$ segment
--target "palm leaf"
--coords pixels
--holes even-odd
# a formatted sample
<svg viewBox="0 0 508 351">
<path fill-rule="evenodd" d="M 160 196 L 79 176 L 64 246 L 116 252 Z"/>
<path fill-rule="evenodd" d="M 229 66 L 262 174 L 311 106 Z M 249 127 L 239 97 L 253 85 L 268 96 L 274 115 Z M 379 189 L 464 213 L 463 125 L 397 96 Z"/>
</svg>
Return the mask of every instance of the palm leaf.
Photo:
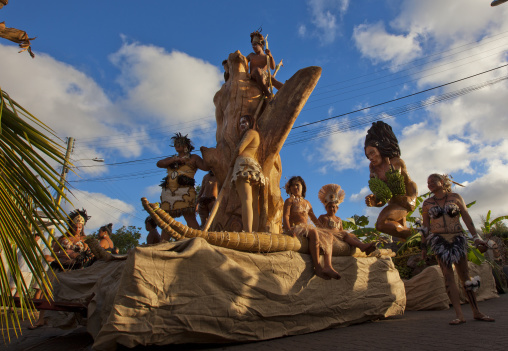
<svg viewBox="0 0 508 351">
<path fill-rule="evenodd" d="M 490 226 L 492 227 L 493 226 L 497 223 L 503 220 L 507 220 L 508 219 L 508 215 L 504 215 L 506 216 L 501 216 L 496 218 L 490 222 Z"/>
<path fill-rule="evenodd" d="M 0 249 L 2 253 L 0 264 L 0 299 L 3 308 L 0 314 L 2 332 L 9 329 L 10 324 L 14 325 L 16 333 L 19 328 L 18 309 L 15 305 L 10 291 L 9 276 L 12 276 L 20 296 L 22 317 L 33 318 L 33 305 L 28 298 L 29 288 L 24 281 L 19 267 L 17 253 L 24 259 L 32 273 L 34 278 L 42 288 L 45 298 L 51 298 L 51 284 L 48 273 L 44 271 L 42 260 L 45 260 L 42 251 L 37 244 L 33 233 L 38 233 L 46 245 L 51 251 L 51 242 L 56 237 L 45 225 L 42 217 L 46 217 L 56 228 L 58 232 L 65 233 L 66 213 L 54 202 L 53 191 L 67 197 L 60 188 L 60 175 L 51 164 L 64 165 L 64 156 L 62 142 L 49 127 L 45 125 L 0 89 L 0 224 Z M 51 233 L 48 239 L 43 235 L 45 231 Z M 11 309 L 15 313 L 8 313 Z"/>
</svg>

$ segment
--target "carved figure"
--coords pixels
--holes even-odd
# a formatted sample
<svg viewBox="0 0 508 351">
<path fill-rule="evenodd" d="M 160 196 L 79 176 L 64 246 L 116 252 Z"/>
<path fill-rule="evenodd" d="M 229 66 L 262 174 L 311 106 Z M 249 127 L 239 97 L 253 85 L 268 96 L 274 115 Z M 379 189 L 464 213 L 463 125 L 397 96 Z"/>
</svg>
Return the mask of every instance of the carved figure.
<svg viewBox="0 0 508 351">
<path fill-rule="evenodd" d="M 201 221 L 201 228 L 205 224 L 208 218 L 217 198 L 218 194 L 218 188 L 217 179 L 214 174 L 213 171 L 209 171 L 203 178 L 200 191 L 197 196 L 197 211 L 200 217 Z"/>
<path fill-rule="evenodd" d="M 336 240 L 344 241 L 353 247 L 357 247 L 368 255 L 376 250 L 376 243 L 362 243 L 355 235 L 343 230 L 342 219 L 336 216 L 339 206 L 344 200 L 345 196 L 345 192 L 341 189 L 340 185 L 334 184 L 326 184 L 319 190 L 318 197 L 325 207 L 327 213 L 319 216 L 318 220 L 321 227 L 329 229 L 333 231 L 333 235 Z"/>
<path fill-rule="evenodd" d="M 458 325 L 466 322 L 461 309 L 459 292 L 455 280 L 452 265 L 454 265 L 465 290 L 467 298 L 472 309 L 474 319 L 481 321 L 493 322 L 494 319 L 481 313 L 478 308 L 475 292 L 479 287 L 480 283 L 478 276 L 471 278 L 468 271 L 467 242 L 460 221 L 461 216 L 469 231 L 473 235 L 475 246 L 480 247 L 486 247 L 486 243 L 477 233 L 464 201 L 460 195 L 451 191 L 451 181 L 447 175 L 431 174 L 428 178 L 427 184 L 429 189 L 434 195 L 424 201 L 422 206 L 423 214 L 422 257 L 426 260 L 427 248 L 427 243 L 429 243 L 443 273 L 447 293 L 453 305 L 457 318 L 448 323 L 452 325 Z"/>
<path fill-rule="evenodd" d="M 255 52 L 248 54 L 247 59 L 250 64 L 249 74 L 251 74 L 251 78 L 256 82 L 266 97 L 271 98 L 272 95 L 269 89 L 270 85 L 272 85 L 278 90 L 284 85 L 269 74 L 268 69 L 275 69 L 275 62 L 270 50 L 267 48 L 263 51 L 265 44 L 265 40 L 262 34 L 258 31 L 250 33 L 252 49 Z"/>
<path fill-rule="evenodd" d="M 114 247 L 114 244 L 110 237 L 112 233 L 112 229 L 113 225 L 112 223 L 107 224 L 109 225 L 102 226 L 99 230 L 98 236 L 99 238 L 99 242 L 100 246 L 106 250 L 106 251 L 111 252 Z"/>
<path fill-rule="evenodd" d="M 405 163 L 400 157 L 400 150 L 397 139 L 394 134 L 391 127 L 382 121 L 378 121 L 373 123 L 372 127 L 368 130 L 365 142 L 365 155 L 370 161 L 370 177 L 369 186 L 373 194 L 368 195 L 365 199 L 366 205 L 370 207 L 381 207 L 388 204 L 381 212 L 378 217 L 376 224 L 376 229 L 389 235 L 403 239 L 408 238 L 411 234 L 410 229 L 406 227 L 406 216 L 408 212 L 414 210 L 417 193 L 417 186 L 411 179 L 407 171 Z"/>
<path fill-rule="evenodd" d="M 285 201 L 283 214 L 284 232 L 296 237 L 307 237 L 309 241 L 309 251 L 313 262 L 315 273 L 318 277 L 328 280 L 332 278 L 337 279 L 341 278 L 340 274 L 334 269 L 331 262 L 332 252 L 332 244 L 333 236 L 330 230 L 323 229 L 319 230 L 308 223 L 309 217 L 316 226 L 320 224 L 313 211 L 309 201 L 305 199 L 306 191 L 306 185 L 303 179 L 298 176 L 294 176 L 286 183 L 285 188 L 290 197 Z M 320 262 L 320 252 L 322 249 L 324 256 L 324 265 L 322 268 Z"/>
<path fill-rule="evenodd" d="M 196 204 L 196 196 L 194 176 L 198 168 L 207 172 L 210 169 L 200 156 L 190 153 L 194 148 L 189 138 L 177 132 L 172 138 L 173 144 L 177 154 L 157 162 L 157 167 L 162 168 L 166 168 L 168 172 L 168 176 L 164 178 L 161 185 L 162 189 L 161 198 L 161 208 L 168 212 L 173 217 L 178 217 L 183 215 L 189 227 L 199 229 L 195 214 Z"/>
<path fill-rule="evenodd" d="M 270 103 L 263 107 L 263 100 L 261 91 L 248 73 L 248 64 L 246 58 L 238 51 L 228 55 L 229 78 L 215 96 L 217 130 L 216 135 L 217 148 L 201 148 L 204 160 L 213 170 L 218 182 L 218 188 L 223 190 L 224 194 L 216 215 L 211 224 L 210 230 L 239 232 L 243 231 L 242 210 L 240 201 L 236 188 L 228 186 L 223 187 L 230 169 L 231 162 L 237 157 L 234 153 L 242 138 L 242 134 L 239 128 L 239 120 L 241 116 L 250 115 L 254 117 L 257 130 L 261 138 L 257 156 L 257 160 L 267 181 L 264 191 L 260 193 L 260 215 L 258 230 L 262 232 L 267 231 L 274 233 L 280 233 L 282 229 L 282 219 L 283 201 L 280 190 L 280 182 L 282 171 L 282 167 L 279 153 L 290 131 L 293 124 L 320 77 L 321 71 L 320 67 L 309 67 L 301 70 L 288 80 Z"/>
<path fill-rule="evenodd" d="M 229 70 L 228 61 L 226 60 L 225 59 L 222 63 L 222 65 L 224 69 L 224 81 L 227 82 L 229 78 Z"/>
<path fill-rule="evenodd" d="M 231 166 L 233 169 L 231 182 L 234 184 L 239 195 L 242 208 L 242 215 L 243 229 L 248 232 L 257 231 L 259 222 L 259 195 L 260 187 L 266 183 L 265 178 L 262 172 L 262 169 L 257 160 L 257 153 L 260 143 L 260 138 L 259 133 L 255 130 L 254 122 L 251 116 L 247 115 L 241 117 L 239 121 L 239 128 L 242 132 L 243 136 L 234 154 L 238 155 L 232 159 Z"/>
<path fill-rule="evenodd" d="M 149 232 L 146 239 L 146 243 L 149 245 L 160 243 L 161 239 L 161 237 L 157 230 L 157 225 L 155 221 L 149 216 L 145 219 L 145 229 Z"/>
</svg>

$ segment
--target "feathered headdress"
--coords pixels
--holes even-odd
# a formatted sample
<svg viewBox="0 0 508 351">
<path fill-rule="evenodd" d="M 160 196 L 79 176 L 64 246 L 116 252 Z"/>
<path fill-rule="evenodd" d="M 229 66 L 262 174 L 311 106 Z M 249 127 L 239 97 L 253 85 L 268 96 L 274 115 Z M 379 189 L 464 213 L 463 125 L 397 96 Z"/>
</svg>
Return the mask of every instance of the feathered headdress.
<svg viewBox="0 0 508 351">
<path fill-rule="evenodd" d="M 70 212 L 68 216 L 70 220 L 69 222 L 69 226 L 73 227 L 73 224 L 82 223 L 80 224 L 86 225 L 86 223 L 91 216 L 88 216 L 86 210 L 82 208 L 81 210 L 77 209 L 73 210 L 75 211 Z"/>
<path fill-rule="evenodd" d="M 344 190 L 342 190 L 340 186 L 336 184 L 327 184 L 322 187 L 319 191 L 318 196 L 319 200 L 326 206 L 328 203 L 332 202 L 338 204 L 342 203 L 343 202 L 345 197 L 345 193 Z"/>
<path fill-rule="evenodd" d="M 259 32 L 261 31 L 255 31 L 250 34 L 251 39 L 251 43 L 255 43 L 261 45 L 259 46 L 264 47 L 265 43 L 265 39 L 261 33 Z"/>
</svg>

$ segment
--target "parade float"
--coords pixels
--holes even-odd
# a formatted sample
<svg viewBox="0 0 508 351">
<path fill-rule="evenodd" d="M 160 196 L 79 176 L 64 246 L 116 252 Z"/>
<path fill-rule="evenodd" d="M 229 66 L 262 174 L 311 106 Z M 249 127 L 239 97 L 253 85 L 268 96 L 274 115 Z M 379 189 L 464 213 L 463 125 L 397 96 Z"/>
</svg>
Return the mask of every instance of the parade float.
<svg viewBox="0 0 508 351">
<path fill-rule="evenodd" d="M 215 148 L 202 148 L 203 161 L 213 169 L 220 191 L 215 210 L 204 230 L 194 229 L 180 223 L 157 204 L 142 198 L 142 205 L 162 230 L 162 236 L 176 241 L 135 248 L 124 261 L 104 253 L 90 242 L 98 261 L 86 269 L 59 274 L 54 292 L 55 300 L 87 302 L 87 329 L 94 339 L 95 350 L 114 350 L 118 344 L 126 346 L 195 343 L 249 342 L 305 333 L 372 320 L 402 315 L 406 307 L 406 292 L 404 284 L 390 257 L 394 255 L 391 250 L 379 249 L 368 257 L 343 241 L 334 240 L 332 265 L 340 272 L 341 280 L 324 280 L 314 274 L 307 238 L 282 233 L 283 200 L 280 189 L 283 162 L 279 153 L 297 117 L 320 78 L 322 68 L 310 67 L 299 70 L 270 98 L 266 99 L 258 83 L 250 78 L 247 58 L 237 51 L 229 55 L 225 67 L 229 77 L 214 97 L 217 127 Z M 259 192 L 259 214 L 254 225 L 257 231 L 244 231 L 241 199 L 231 184 L 232 168 L 242 136 L 239 129 L 239 119 L 246 115 L 253 116 L 260 138 L 256 157 L 265 181 Z M 55 326 L 68 326 L 80 320 L 74 315 L 53 312 L 48 314 L 49 322 Z M 417 298 L 424 301 L 429 292 Z"/>
</svg>

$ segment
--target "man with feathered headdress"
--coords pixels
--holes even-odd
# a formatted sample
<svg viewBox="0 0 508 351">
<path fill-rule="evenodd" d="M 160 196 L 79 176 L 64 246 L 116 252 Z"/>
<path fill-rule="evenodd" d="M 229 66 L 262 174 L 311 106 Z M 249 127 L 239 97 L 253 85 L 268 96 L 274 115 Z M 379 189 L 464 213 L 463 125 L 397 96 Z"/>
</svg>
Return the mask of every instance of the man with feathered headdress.
<svg viewBox="0 0 508 351">
<path fill-rule="evenodd" d="M 168 176 L 164 178 L 161 184 L 162 189 L 161 196 L 161 208 L 175 218 L 183 215 L 189 227 L 199 229 L 198 223 L 196 219 L 196 196 L 194 175 L 198 169 L 209 171 L 210 167 L 204 162 L 202 158 L 195 154 L 190 154 L 194 147 L 189 138 L 177 132 L 172 138 L 173 144 L 177 154 L 157 162 L 157 167 L 162 168 L 166 168 L 168 172 Z"/>
</svg>

